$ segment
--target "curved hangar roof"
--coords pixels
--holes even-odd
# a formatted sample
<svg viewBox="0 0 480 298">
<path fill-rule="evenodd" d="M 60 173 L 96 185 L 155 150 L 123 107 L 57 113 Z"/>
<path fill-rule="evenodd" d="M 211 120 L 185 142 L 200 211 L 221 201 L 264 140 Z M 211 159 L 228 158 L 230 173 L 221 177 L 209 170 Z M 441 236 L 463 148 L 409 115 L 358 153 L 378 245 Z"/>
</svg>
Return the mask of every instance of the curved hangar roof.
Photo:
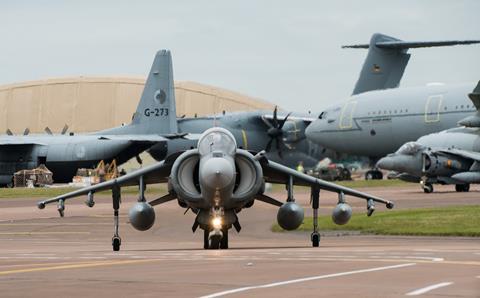
<svg viewBox="0 0 480 298">
<path fill-rule="evenodd" d="M 47 125 L 53 132 L 60 132 L 65 124 L 69 124 L 69 131 L 80 132 L 85 132 L 118 126 L 124 123 L 129 123 L 139 101 L 144 84 L 146 78 L 130 77 L 74 77 L 70 78 L 58 78 L 0 86 L 0 134 L 4 134 L 7 128 L 17 134 L 21 134 L 28 127 L 31 132 L 43 132 Z M 189 117 L 207 115 L 227 111 L 244 111 L 260 109 L 273 109 L 274 105 L 261 100 L 223 89 L 194 82 L 184 81 L 175 83 L 175 90 L 178 116 L 185 115 Z"/>
</svg>

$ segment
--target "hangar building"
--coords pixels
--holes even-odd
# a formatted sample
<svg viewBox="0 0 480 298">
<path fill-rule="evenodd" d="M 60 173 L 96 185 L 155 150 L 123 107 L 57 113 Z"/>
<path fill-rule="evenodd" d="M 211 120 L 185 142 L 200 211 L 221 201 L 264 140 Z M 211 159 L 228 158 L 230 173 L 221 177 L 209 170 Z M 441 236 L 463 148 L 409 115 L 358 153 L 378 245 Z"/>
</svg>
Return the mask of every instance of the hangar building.
<svg viewBox="0 0 480 298">
<path fill-rule="evenodd" d="M 139 101 L 146 78 L 136 77 L 81 77 L 57 78 L 19 83 L 0 86 L 0 135 L 9 129 L 16 134 L 21 134 L 28 127 L 31 133 L 42 133 L 47 126 L 54 132 L 60 132 L 66 123 L 69 127 L 69 131 L 78 132 L 88 132 L 118 126 L 124 123 L 129 123 Z M 193 117 L 196 113 L 199 116 L 223 112 L 242 111 L 261 109 L 272 110 L 274 105 L 264 101 L 220 88 L 188 81 L 175 82 L 175 88 L 177 108 L 177 116 Z"/>
</svg>

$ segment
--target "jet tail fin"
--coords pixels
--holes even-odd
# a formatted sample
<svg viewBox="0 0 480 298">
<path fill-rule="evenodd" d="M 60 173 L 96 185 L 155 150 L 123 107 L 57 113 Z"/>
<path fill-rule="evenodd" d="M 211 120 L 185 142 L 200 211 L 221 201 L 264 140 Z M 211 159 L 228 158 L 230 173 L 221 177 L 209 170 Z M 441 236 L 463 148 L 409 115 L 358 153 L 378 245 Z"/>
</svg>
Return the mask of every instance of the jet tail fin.
<svg viewBox="0 0 480 298">
<path fill-rule="evenodd" d="M 166 50 L 161 50 L 156 53 L 154 61 L 149 74 L 138 106 L 132 120 L 132 126 L 136 127 L 137 132 L 147 134 L 157 134 L 178 133 L 176 114 L 176 106 L 174 88 L 172 60 L 170 51 Z"/>
<path fill-rule="evenodd" d="M 354 89 L 352 95 L 374 90 L 379 90 L 398 87 L 411 55 L 406 52 L 411 48 L 418 48 L 475 44 L 480 43 L 480 40 L 461 40 L 439 41 L 417 41 L 411 42 L 399 40 L 399 39 L 378 33 L 372 36 L 369 44 L 359 44 L 342 46 L 342 48 L 367 49 L 369 50 L 358 79 Z"/>
</svg>

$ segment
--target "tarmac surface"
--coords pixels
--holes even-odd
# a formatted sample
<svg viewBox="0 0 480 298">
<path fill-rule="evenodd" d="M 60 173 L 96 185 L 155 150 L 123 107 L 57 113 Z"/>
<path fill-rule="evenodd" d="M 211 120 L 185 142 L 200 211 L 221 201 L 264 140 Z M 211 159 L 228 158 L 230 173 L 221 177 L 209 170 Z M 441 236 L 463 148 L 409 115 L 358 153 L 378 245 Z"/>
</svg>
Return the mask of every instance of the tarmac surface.
<svg viewBox="0 0 480 298">
<path fill-rule="evenodd" d="M 388 297 L 420 296 L 429 297 L 480 297 L 480 239 L 455 237 L 410 237 L 323 233 L 319 248 L 311 248 L 309 232 L 272 233 L 269 229 L 276 219 L 276 207 L 259 202 L 238 214 L 243 229 L 239 234 L 230 230 L 229 250 L 203 250 L 202 231 L 192 234 L 191 227 L 195 216 L 189 211 L 186 215 L 175 201 L 156 207 L 157 222 L 148 232 L 135 231 L 128 223 L 126 213 L 135 200 L 135 196 L 125 196 L 121 208 L 120 232 L 122 243 L 121 252 L 112 252 L 111 241 L 113 226 L 111 204 L 108 196 L 97 196 L 96 206 L 91 209 L 83 205 L 84 197 L 67 202 L 65 218 L 59 218 L 55 206 L 47 206 L 45 210 L 39 210 L 34 206 L 38 199 L 27 198 L 13 199 L 0 199 L 0 297 L 82 297 L 87 296 L 110 297 L 249 297 L 253 296 L 272 297 L 321 297 L 325 296 Z M 449 186 L 436 186 L 435 193 L 425 195 L 417 185 L 402 187 L 380 188 L 365 188 L 361 190 L 395 201 L 397 209 L 455 205 L 479 205 L 480 187 L 474 185 L 469 193 L 457 193 Z M 336 195 L 321 192 L 321 213 L 329 214 L 336 202 Z M 364 200 L 346 197 L 356 211 L 365 212 Z M 296 199 L 307 208 L 308 193 L 297 193 Z M 287 195 L 283 193 L 270 194 L 282 201 Z M 386 209 L 378 204 L 377 210 Z M 312 212 L 306 208 L 306 216 Z"/>
</svg>

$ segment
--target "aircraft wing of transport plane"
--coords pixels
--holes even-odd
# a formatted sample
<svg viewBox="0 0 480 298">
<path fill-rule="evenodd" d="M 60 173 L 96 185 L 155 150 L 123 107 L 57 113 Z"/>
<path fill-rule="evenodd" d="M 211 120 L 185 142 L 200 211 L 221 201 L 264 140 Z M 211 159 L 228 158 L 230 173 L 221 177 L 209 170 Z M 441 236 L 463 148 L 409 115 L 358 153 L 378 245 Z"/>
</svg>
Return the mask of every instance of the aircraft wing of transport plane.
<svg viewBox="0 0 480 298">
<path fill-rule="evenodd" d="M 333 221 L 338 224 L 346 224 L 351 216 L 352 210 L 345 200 L 345 195 L 350 195 L 366 200 L 367 216 L 371 216 L 375 208 L 375 202 L 385 204 L 388 209 L 394 208 L 392 202 L 358 191 L 314 178 L 267 159 L 262 152 L 254 156 L 246 150 L 238 149 L 234 136 L 226 129 L 215 127 L 204 132 L 200 137 L 197 148 L 174 154 L 168 157 L 163 161 L 130 173 L 122 177 L 61 195 L 38 203 L 38 208 L 43 209 L 47 204 L 56 203 L 60 216 L 64 215 L 66 200 L 83 195 L 87 195 L 86 205 L 94 207 L 94 192 L 111 189 L 114 214 L 114 234 L 112 239 L 113 251 L 119 251 L 121 243 L 118 229 L 121 187 L 132 185 L 139 185 L 139 193 L 138 202 L 129 210 L 129 220 L 133 227 L 141 231 L 147 230 L 153 226 L 155 219 L 154 206 L 176 199 L 180 207 L 192 210 L 195 215 L 192 231 L 199 228 L 204 230 L 204 249 L 228 248 L 228 231 L 233 226 L 238 233 L 241 228 L 237 214 L 244 208 L 253 207 L 255 200 L 278 206 L 277 220 L 280 226 L 287 230 L 295 230 L 303 222 L 304 214 L 303 208 L 295 202 L 293 190 L 294 185 L 310 186 L 311 190 L 311 201 L 314 217 L 314 225 L 311 240 L 314 247 L 319 246 L 320 236 L 318 232 L 318 214 L 320 189 L 339 193 L 338 203 L 332 214 Z M 263 193 L 266 182 L 285 184 L 287 189 L 287 202 L 281 202 Z M 145 195 L 145 186 L 152 183 L 168 183 L 168 193 L 147 202 Z"/>
<path fill-rule="evenodd" d="M 310 124 L 306 130 L 307 138 L 326 148 L 342 153 L 370 157 L 372 165 L 381 157 L 396 150 L 404 143 L 415 140 L 421 136 L 454 127 L 458 121 L 472 114 L 475 110 L 475 106 L 464 96 L 475 87 L 475 83 L 454 84 L 450 85 L 436 84 L 430 84 L 426 86 L 410 88 L 397 88 L 410 56 L 406 52 L 410 48 L 444 46 L 448 45 L 480 43 L 480 40 L 423 42 L 407 42 L 379 34 L 375 34 L 368 45 L 346 46 L 352 48 L 368 48 L 369 51 L 352 95 L 348 100 L 334 105 L 326 109 L 319 115 L 317 120 Z M 381 172 L 377 170 L 371 170 L 366 173 L 366 178 L 381 178 Z"/>
<path fill-rule="evenodd" d="M 8 128 L 7 135 L 0 136 L 0 185 L 8 185 L 12 184 L 14 173 L 19 170 L 34 168 L 44 163 L 53 173 L 54 182 L 69 182 L 75 174 L 78 168 L 86 168 L 94 166 L 101 160 L 109 162 L 114 159 L 120 164 L 137 155 L 157 143 L 159 150 L 166 150 L 168 140 L 174 138 L 182 138 L 186 134 L 179 134 L 176 119 L 171 53 L 167 50 L 161 50 L 156 55 L 138 106 L 131 123 L 123 126 L 83 135 L 66 134 L 68 126 L 64 128 L 61 134 L 54 135 L 48 127 L 45 135 L 29 135 L 29 129 L 25 130 L 24 135 L 16 136 Z"/>
<path fill-rule="evenodd" d="M 456 191 L 468 191 L 470 183 L 480 183 L 480 115 L 478 111 L 475 115 L 463 119 L 458 123 L 466 126 L 451 129 L 437 133 L 427 135 L 420 138 L 415 142 L 409 142 L 405 144 L 398 150 L 380 159 L 376 165 L 380 168 L 395 171 L 398 173 L 397 177 L 408 182 L 420 182 L 423 189 L 427 194 L 433 191 L 433 184 L 437 183 L 442 184 L 455 184 Z M 480 82 L 469 96 L 473 103 L 478 109 L 480 106 Z"/>
</svg>

